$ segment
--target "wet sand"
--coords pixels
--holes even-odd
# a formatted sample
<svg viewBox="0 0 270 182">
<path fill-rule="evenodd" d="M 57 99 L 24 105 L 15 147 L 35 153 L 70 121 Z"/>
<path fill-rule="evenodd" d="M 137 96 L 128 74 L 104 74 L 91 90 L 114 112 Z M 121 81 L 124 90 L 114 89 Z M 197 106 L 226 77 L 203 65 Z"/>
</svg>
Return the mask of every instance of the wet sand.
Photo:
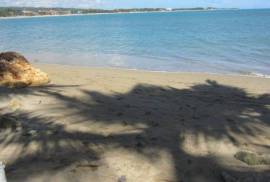
<svg viewBox="0 0 270 182">
<path fill-rule="evenodd" d="M 43 87 L 16 89 L 0 88 L 0 100 L 1 123 L 0 142 L 0 160 L 6 164 L 6 170 L 8 181 L 103 181 L 139 182 L 144 181 L 150 182 L 163 181 L 238 181 L 269 181 L 270 166 L 268 162 L 270 151 L 270 79 L 244 76 L 233 76 L 193 73 L 165 73 L 112 69 L 92 68 L 68 66 L 37 64 L 36 66 L 48 73 L 51 79 L 51 83 Z M 252 163 L 237 159 L 236 154 L 240 152 L 253 153 Z"/>
</svg>

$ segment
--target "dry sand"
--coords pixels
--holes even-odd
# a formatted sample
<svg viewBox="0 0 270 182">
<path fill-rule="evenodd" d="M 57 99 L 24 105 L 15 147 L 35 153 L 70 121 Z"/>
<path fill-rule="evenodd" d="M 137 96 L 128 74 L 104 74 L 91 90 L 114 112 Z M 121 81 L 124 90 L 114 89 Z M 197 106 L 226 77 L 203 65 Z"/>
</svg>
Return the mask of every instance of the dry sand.
<svg viewBox="0 0 270 182">
<path fill-rule="evenodd" d="M 84 68 L 72 66 L 48 65 L 35 65 L 48 73 L 51 79 L 51 84 L 44 87 L 17 89 L 0 88 L 0 104 L 1 120 L 0 145 L 0 160 L 6 164 L 6 170 L 8 181 L 25 181 L 29 182 L 60 181 L 153 182 L 200 181 L 269 181 L 270 166 L 267 162 L 250 166 L 234 157 L 237 152 L 246 151 L 251 152 L 255 155 L 266 159 L 270 153 L 270 79 L 240 76 L 230 76 L 193 73 L 160 73 L 114 69 Z"/>
</svg>

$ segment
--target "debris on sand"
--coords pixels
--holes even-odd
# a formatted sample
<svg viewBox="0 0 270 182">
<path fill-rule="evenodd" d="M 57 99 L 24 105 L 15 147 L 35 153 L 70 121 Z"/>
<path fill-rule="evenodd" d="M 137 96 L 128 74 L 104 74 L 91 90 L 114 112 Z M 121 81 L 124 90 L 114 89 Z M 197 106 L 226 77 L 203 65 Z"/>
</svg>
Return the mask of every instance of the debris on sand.
<svg viewBox="0 0 270 182">
<path fill-rule="evenodd" d="M 247 164 L 248 165 L 269 165 L 270 163 L 270 158 L 266 156 L 255 154 L 257 153 L 254 153 L 246 151 L 242 151 L 238 152 L 233 156 L 237 159 Z"/>
</svg>

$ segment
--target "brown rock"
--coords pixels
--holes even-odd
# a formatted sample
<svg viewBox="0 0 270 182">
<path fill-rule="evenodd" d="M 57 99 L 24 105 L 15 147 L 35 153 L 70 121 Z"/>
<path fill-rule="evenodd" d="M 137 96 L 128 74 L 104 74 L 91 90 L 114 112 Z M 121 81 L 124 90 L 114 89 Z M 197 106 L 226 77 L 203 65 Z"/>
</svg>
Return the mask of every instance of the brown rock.
<svg viewBox="0 0 270 182">
<path fill-rule="evenodd" d="M 0 85 L 2 85 L 11 87 L 15 87 L 36 86 L 40 86 L 49 83 L 49 79 L 47 74 L 36 68 L 32 67 L 25 57 L 18 53 L 14 52 L 3 52 L 5 53 L 0 53 Z"/>
</svg>

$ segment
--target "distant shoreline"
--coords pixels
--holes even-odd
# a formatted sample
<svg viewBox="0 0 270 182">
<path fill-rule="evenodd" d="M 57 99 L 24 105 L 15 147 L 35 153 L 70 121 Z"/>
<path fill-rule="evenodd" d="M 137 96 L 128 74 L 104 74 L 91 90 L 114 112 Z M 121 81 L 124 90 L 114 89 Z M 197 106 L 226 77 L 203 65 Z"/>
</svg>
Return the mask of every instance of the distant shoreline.
<svg viewBox="0 0 270 182">
<path fill-rule="evenodd" d="M 29 16 L 16 16 L 4 17 L 0 17 L 0 21 L 2 19 L 21 19 L 34 18 L 57 17 L 62 17 L 79 16 L 86 16 L 103 15 L 107 15 L 114 14 L 112 15 L 119 14 L 137 14 L 154 13 L 167 13 L 184 12 L 205 12 L 222 11 L 239 10 L 241 9 L 213 9 L 209 10 L 205 9 L 206 10 L 184 10 L 166 11 L 151 11 L 129 12 L 124 12 L 106 13 L 94 13 L 78 14 L 74 14 L 56 15 L 47 15 Z"/>
</svg>

